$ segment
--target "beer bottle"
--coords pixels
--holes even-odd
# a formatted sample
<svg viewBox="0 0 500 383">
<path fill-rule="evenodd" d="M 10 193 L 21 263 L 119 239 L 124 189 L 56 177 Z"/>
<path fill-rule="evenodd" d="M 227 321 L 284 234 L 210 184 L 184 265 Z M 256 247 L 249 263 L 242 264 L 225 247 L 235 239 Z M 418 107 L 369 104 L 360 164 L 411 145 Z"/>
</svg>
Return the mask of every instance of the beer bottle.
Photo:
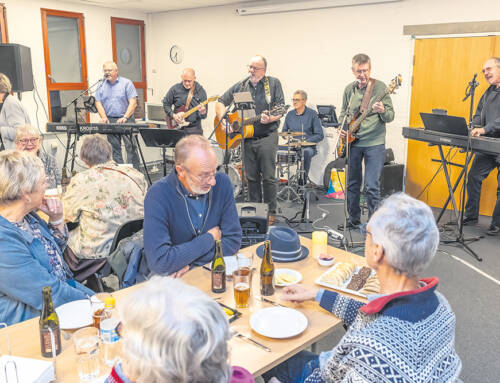
<svg viewBox="0 0 500 383">
<path fill-rule="evenodd" d="M 211 273 L 212 291 L 215 293 L 221 293 L 225 292 L 226 288 L 226 267 L 222 252 L 221 240 L 216 240 L 215 247 L 214 257 L 212 261 L 211 268 Z"/>
<path fill-rule="evenodd" d="M 270 241 L 266 240 L 264 244 L 264 253 L 263 258 L 261 264 L 260 274 L 261 278 L 261 295 L 265 296 L 269 296 L 274 294 L 273 278 L 274 274 L 274 265 L 271 252 Z"/>
<path fill-rule="evenodd" d="M 42 356 L 47 357 L 52 357 L 52 347 L 51 336 L 49 328 L 52 330 L 54 337 L 55 352 L 57 356 L 61 351 L 61 337 L 59 323 L 59 319 L 53 305 L 51 294 L 51 286 L 47 286 L 42 289 L 42 299 L 43 297 L 42 309 L 39 322 L 40 339 Z"/>
</svg>

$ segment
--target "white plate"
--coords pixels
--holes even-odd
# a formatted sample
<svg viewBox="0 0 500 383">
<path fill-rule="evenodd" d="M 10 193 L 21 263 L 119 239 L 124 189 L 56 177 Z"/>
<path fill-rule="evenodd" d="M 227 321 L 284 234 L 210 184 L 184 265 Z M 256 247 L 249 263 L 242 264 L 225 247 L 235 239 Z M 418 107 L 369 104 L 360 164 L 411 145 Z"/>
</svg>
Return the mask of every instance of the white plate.
<svg viewBox="0 0 500 383">
<path fill-rule="evenodd" d="M 289 338 L 297 335 L 303 332 L 308 327 L 308 320 L 306 316 L 297 310 L 285 307 L 269 307 L 255 312 L 250 318 L 250 327 L 256 332 L 266 337 L 280 339 Z"/>
<path fill-rule="evenodd" d="M 55 309 L 59 319 L 61 329 L 76 329 L 88 326 L 93 324 L 93 320 L 92 315 L 90 301 L 88 300 L 78 300 L 71 302 L 67 303 L 60 306 Z"/>
<path fill-rule="evenodd" d="M 356 269 L 352 275 L 345 280 L 342 286 L 339 286 L 322 281 L 322 277 L 326 274 L 333 270 L 337 267 L 338 263 L 331 267 L 318 277 L 315 281 L 316 284 L 333 289 L 341 291 L 358 296 L 365 298 L 368 296 L 359 291 L 353 290 L 346 288 L 351 280 L 353 275 L 357 274 L 361 268 L 360 266 L 356 266 Z M 375 272 L 372 269 L 370 276 L 373 276 Z"/>
<path fill-rule="evenodd" d="M 275 286 L 282 287 L 287 286 L 298 283 L 302 280 L 302 274 L 296 270 L 284 268 L 275 269 L 274 277 L 275 279 Z M 276 277 L 282 273 L 285 273 L 295 278 L 293 282 L 289 282 L 277 283 L 276 281 Z"/>
</svg>

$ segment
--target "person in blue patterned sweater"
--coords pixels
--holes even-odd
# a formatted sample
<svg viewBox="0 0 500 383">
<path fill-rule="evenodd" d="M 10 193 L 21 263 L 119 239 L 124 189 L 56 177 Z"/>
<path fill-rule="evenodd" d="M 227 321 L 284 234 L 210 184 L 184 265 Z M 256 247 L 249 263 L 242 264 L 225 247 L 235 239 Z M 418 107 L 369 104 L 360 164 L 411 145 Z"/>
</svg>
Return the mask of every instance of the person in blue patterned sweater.
<svg viewBox="0 0 500 383">
<path fill-rule="evenodd" d="M 460 382 L 461 361 L 454 348 L 455 334 L 455 316 L 445 297 L 437 291 L 438 279 L 434 277 L 422 279 L 418 277 L 431 262 L 439 243 L 439 233 L 431 209 L 425 204 L 402 193 L 389 196 L 368 222 L 365 249 L 366 264 L 376 271 L 380 282 L 380 294 L 369 296 L 366 304 L 332 291 L 308 289 L 299 285 L 290 286 L 284 289 L 282 298 L 290 301 L 301 302 L 315 299 L 325 309 L 342 319 L 348 327 L 346 334 L 333 350 L 316 355 L 306 351 L 301 352 L 263 375 L 267 382 L 307 383 L 326 382 L 422 382 Z"/>
</svg>

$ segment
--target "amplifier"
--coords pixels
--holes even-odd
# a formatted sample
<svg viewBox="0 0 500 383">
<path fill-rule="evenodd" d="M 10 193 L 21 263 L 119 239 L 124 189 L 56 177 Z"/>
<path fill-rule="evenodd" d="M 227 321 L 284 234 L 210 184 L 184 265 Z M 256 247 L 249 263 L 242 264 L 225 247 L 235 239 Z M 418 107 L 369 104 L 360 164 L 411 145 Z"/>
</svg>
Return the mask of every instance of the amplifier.
<svg viewBox="0 0 500 383">
<path fill-rule="evenodd" d="M 265 240 L 268 228 L 268 205 L 264 203 L 255 203 L 246 202 L 242 203 L 237 203 L 236 206 L 243 234 L 242 241 L 242 248 L 247 247 Z"/>
</svg>

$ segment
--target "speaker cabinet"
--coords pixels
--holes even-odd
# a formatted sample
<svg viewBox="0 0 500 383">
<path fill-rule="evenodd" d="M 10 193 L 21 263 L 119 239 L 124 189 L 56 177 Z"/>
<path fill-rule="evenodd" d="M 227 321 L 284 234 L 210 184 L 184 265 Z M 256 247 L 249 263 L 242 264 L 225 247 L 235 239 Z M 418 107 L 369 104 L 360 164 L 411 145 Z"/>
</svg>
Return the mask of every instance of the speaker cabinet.
<svg viewBox="0 0 500 383">
<path fill-rule="evenodd" d="M 19 44 L 0 44 L 0 72 L 6 75 L 9 79 L 12 85 L 12 92 L 24 92 L 33 90 L 33 75 L 31 57 L 30 48 Z"/>
<path fill-rule="evenodd" d="M 385 197 L 390 195 L 394 193 L 403 191 L 404 164 L 390 164 L 388 165 L 384 165 L 381 176 L 380 181 L 380 193 L 381 197 Z"/>
</svg>

